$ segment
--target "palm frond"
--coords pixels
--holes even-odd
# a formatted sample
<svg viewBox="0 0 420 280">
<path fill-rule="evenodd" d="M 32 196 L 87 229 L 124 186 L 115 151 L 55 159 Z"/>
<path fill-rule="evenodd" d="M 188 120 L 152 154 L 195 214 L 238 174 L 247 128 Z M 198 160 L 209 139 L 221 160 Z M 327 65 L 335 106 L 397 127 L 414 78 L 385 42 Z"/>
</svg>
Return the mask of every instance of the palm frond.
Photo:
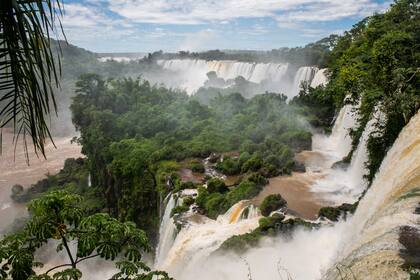
<svg viewBox="0 0 420 280">
<path fill-rule="evenodd" d="M 26 152 L 27 150 L 27 136 L 32 142 L 36 154 L 41 153 L 45 158 L 45 144 L 47 139 L 52 139 L 46 119 L 51 113 L 57 111 L 57 106 L 53 91 L 54 87 L 59 85 L 59 78 L 61 73 L 60 54 L 56 58 L 51 47 L 50 34 L 59 31 L 63 32 L 60 20 L 63 10 L 60 0 L 0 0 L 0 129 L 8 124 L 12 124 L 15 134 L 22 135 Z M 18 137 L 14 140 L 16 145 Z"/>
</svg>

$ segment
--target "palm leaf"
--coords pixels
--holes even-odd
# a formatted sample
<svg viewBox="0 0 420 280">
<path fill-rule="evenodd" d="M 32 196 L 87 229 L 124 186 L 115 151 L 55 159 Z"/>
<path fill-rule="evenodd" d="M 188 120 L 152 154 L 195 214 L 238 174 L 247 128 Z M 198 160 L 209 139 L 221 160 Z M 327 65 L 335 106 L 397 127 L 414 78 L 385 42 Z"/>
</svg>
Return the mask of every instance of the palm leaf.
<svg viewBox="0 0 420 280">
<path fill-rule="evenodd" d="M 51 113 L 57 111 L 57 106 L 53 92 L 54 86 L 59 86 L 59 78 L 61 73 L 60 54 L 56 58 L 51 48 L 50 33 L 56 33 L 57 29 L 62 32 L 62 28 L 60 20 L 63 10 L 60 0 L 0 0 L 0 129 L 9 124 L 13 126 L 15 134 L 23 136 L 25 151 L 28 161 L 27 144 L 27 136 L 31 140 L 36 154 L 41 153 L 45 158 L 45 144 L 47 139 L 52 139 L 46 120 Z M 17 145 L 17 136 L 13 142 Z"/>
</svg>

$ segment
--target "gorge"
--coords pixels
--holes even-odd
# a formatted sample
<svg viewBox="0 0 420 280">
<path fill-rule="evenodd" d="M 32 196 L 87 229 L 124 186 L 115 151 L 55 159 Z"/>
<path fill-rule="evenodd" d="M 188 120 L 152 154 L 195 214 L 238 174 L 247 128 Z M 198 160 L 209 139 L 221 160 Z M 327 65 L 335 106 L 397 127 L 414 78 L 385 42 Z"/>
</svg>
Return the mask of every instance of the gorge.
<svg viewBox="0 0 420 280">
<path fill-rule="evenodd" d="M 60 41 L 49 40 L 45 47 L 62 47 L 60 52 L 52 51 L 62 65 L 59 88 L 46 92 L 56 95 L 56 103 L 47 96 L 38 94 L 12 99 L 13 91 L 5 95 L 0 76 L 0 146 L 0 280 L 134 280 L 138 279 L 157 280 L 356 280 L 418 280 L 420 276 L 420 96 L 419 36 L 420 10 L 417 0 L 395 0 L 387 9 L 369 16 L 347 30 L 299 47 L 281 47 L 263 50 L 229 49 L 140 52 L 91 52 Z M 11 109 L 23 100 L 22 106 L 41 104 L 41 112 L 30 112 L 15 122 L 3 123 L 5 111 L 12 118 L 21 115 Z M 51 102 L 59 118 L 42 119 Z M 95 0 L 88 8 L 111 7 Z M 264 32 L 259 35 L 266 42 L 277 37 Z M 218 26 L 228 29 L 243 18 Z M 167 34 L 158 27 L 155 35 Z M 193 31 L 196 21 L 188 23 Z M 120 24 L 134 27 L 121 19 Z M 15 127 L 22 120 L 21 130 Z"/>
</svg>

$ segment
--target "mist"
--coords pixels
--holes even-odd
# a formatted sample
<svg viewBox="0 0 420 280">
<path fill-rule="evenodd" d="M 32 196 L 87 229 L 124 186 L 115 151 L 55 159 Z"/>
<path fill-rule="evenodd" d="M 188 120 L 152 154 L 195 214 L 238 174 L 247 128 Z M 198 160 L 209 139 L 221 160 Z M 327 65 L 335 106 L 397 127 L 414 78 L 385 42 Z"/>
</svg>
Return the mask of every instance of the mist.
<svg viewBox="0 0 420 280">
<path fill-rule="evenodd" d="M 258 246 L 249 250 L 245 253 L 240 255 L 233 253 L 216 253 L 204 257 L 196 262 L 188 263 L 179 274 L 173 274 L 177 279 L 184 280 L 195 280 L 197 275 L 201 275 L 200 279 L 207 280 L 214 279 L 227 280 L 242 279 L 265 280 L 296 279 L 319 279 L 335 260 L 346 226 L 345 222 L 340 222 L 332 226 L 325 226 L 319 229 L 313 230 L 298 229 L 290 236 L 279 236 L 275 238 L 266 238 L 260 241 Z"/>
</svg>

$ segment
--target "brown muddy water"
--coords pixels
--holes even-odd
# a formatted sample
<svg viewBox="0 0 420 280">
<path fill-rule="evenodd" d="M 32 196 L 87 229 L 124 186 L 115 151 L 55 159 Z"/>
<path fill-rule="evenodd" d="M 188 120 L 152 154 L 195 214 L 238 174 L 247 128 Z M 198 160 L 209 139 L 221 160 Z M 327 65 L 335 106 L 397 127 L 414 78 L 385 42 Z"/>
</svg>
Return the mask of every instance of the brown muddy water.
<svg viewBox="0 0 420 280">
<path fill-rule="evenodd" d="M 322 175 L 315 173 L 293 173 L 289 176 L 282 176 L 271 178 L 269 180 L 269 184 L 264 187 L 257 197 L 252 200 L 252 203 L 258 206 L 261 204 L 265 197 L 272 194 L 280 194 L 287 202 L 288 209 L 289 209 L 296 215 L 301 217 L 301 218 L 313 220 L 317 218 L 318 213 L 321 207 L 327 206 L 327 203 L 315 193 L 310 191 L 310 186 Z"/>
<path fill-rule="evenodd" d="M 5 128 L 2 132 L 2 152 L 0 156 L 0 233 L 12 223 L 14 219 L 24 216 L 26 212 L 24 205 L 15 203 L 10 199 L 11 187 L 15 184 L 20 184 L 26 188 L 35 183 L 39 180 L 45 178 L 47 174 L 56 174 L 63 166 L 65 159 L 72 157 L 81 157 L 81 147 L 76 144 L 71 144 L 71 137 L 53 137 L 56 147 L 50 142 L 46 146 L 46 159 L 41 156 L 37 157 L 32 148 L 28 142 L 29 162 L 28 166 L 24 151 L 23 142 L 19 141 L 15 149 L 13 142 L 13 130 Z"/>
</svg>

